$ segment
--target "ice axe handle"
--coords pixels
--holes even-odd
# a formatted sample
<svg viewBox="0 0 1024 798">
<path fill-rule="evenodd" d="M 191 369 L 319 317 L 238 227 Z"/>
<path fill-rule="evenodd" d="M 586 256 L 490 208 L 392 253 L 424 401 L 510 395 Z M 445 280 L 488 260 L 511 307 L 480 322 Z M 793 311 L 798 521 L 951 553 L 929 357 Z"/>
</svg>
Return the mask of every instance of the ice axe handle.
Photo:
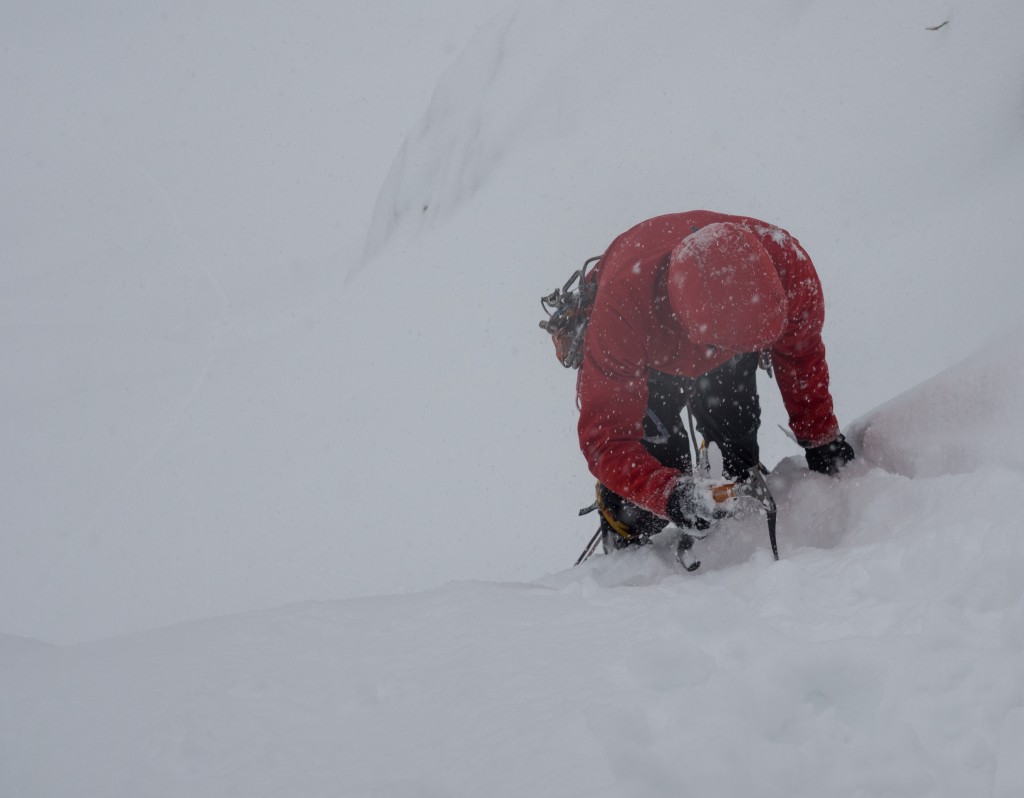
<svg viewBox="0 0 1024 798">
<path fill-rule="evenodd" d="M 724 503 L 729 500 L 737 497 L 735 483 L 727 483 L 720 485 L 714 486 L 711 491 L 714 499 L 717 503 Z"/>
<path fill-rule="evenodd" d="M 773 555 L 775 560 L 779 559 L 776 535 L 776 526 L 777 508 L 764 480 L 758 475 L 758 484 L 754 486 L 753 490 L 747 489 L 743 494 L 759 500 L 766 512 L 769 530 L 770 541 Z M 712 496 L 717 503 L 722 503 L 738 497 L 737 483 L 728 483 L 712 487 Z"/>
</svg>

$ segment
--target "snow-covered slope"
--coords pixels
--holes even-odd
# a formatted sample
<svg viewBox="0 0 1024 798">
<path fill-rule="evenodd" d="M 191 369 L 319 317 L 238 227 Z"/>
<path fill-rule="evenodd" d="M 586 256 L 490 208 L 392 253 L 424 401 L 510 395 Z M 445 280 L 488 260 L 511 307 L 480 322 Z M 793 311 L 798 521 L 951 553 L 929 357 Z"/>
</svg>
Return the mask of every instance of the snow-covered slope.
<svg viewBox="0 0 1024 798">
<path fill-rule="evenodd" d="M 828 298 L 827 340 L 841 421 L 871 413 L 862 464 L 867 487 L 819 494 L 791 460 L 777 469 L 794 512 L 785 545 L 809 548 L 836 582 L 855 579 L 857 566 L 812 549 L 842 539 L 859 546 L 897 531 L 911 571 L 946 559 L 955 534 L 932 513 L 974 519 L 975 495 L 1006 477 L 975 451 L 943 449 L 945 421 L 911 436 L 919 417 L 871 410 L 998 337 L 1005 339 L 1022 292 L 1024 145 L 1020 108 L 1022 4 L 1016 2 L 808 3 L 569 3 L 470 3 L 304 4 L 297 10 L 247 4 L 7 6 L 0 32 L 5 145 L 0 151 L 0 314 L 4 322 L 0 567 L 0 631 L 57 642 L 90 640 L 184 620 L 302 601 L 416 591 L 466 579 L 532 581 L 573 561 L 594 523 L 573 514 L 593 493 L 574 439 L 573 375 L 560 371 L 537 324 L 538 298 L 626 227 L 648 215 L 699 206 L 758 215 L 792 229 L 816 259 Z M 691 590 L 728 574 L 761 574 L 761 530 L 750 527 L 721 556 L 731 568 L 682 583 L 655 549 L 619 581 L 662 581 L 640 591 Z M 776 427 L 782 411 L 770 386 L 765 392 L 765 455 L 771 464 L 796 453 Z M 958 382 L 955 424 L 971 424 L 988 391 Z M 803 584 L 790 548 L 785 565 L 765 570 L 790 600 Z M 956 509 L 917 484 L 922 477 L 971 488 Z M 1014 468 L 1012 434 L 991 423 L 975 439 L 994 437 L 1003 467 Z M 1002 492 L 985 500 L 997 544 L 1008 514 Z M 53 653 L 72 680 L 78 656 L 107 658 L 102 647 Z M 882 602 L 895 587 L 878 580 L 864 588 L 865 601 Z M 976 611 L 968 583 L 957 580 L 965 614 Z M 901 555 L 881 549 L 896 584 Z M 919 505 L 920 515 L 898 513 L 899 498 Z M 604 581 L 608 561 L 583 572 Z"/>
<path fill-rule="evenodd" d="M 396 152 L 428 101 L 437 77 L 503 0 L 447 0 L 440 9 L 411 0 L 382 3 L 304 2 L 295 6 L 241 2 L 124 3 L 116 1 L 82 4 L 4 2 L 0 15 L 0 175 L 5 189 L 0 193 L 0 394 L 0 630 L 60 641 L 93 638 L 216 613 L 264 607 L 290 600 L 397 589 L 382 562 L 346 565 L 346 508 L 356 495 L 340 480 L 338 463 L 354 456 L 339 442 L 339 400 L 350 389 L 335 372 L 351 346 L 325 327 L 341 311 L 338 298 L 311 313 L 314 298 L 337 286 L 363 249 L 374 198 Z"/>
<path fill-rule="evenodd" d="M 1019 532 L 1024 481 L 1022 278 L 1024 153 L 1021 107 L 1023 5 L 1012 0 L 886 3 L 518 2 L 393 3 L 5 5 L 0 28 L 4 145 L 0 150 L 0 355 L 5 406 L 0 418 L 0 796 L 433 796 L 884 795 L 1016 798 L 1024 793 L 1024 536 Z M 539 297 L 626 227 L 649 215 L 700 206 L 757 215 L 792 229 L 816 260 L 828 298 L 827 334 L 838 411 L 861 456 L 837 481 L 811 474 L 780 431 L 781 404 L 765 386 L 765 450 L 779 507 L 780 562 L 772 562 L 762 519 L 730 521 L 697 548 L 704 567 L 685 575 L 674 562 L 671 532 L 651 546 L 567 569 L 594 527 L 573 513 L 593 492 L 575 443 L 572 375 L 559 370 L 537 325 Z"/>
<path fill-rule="evenodd" d="M 1020 395 L 1024 331 L 860 419 L 865 455 L 837 480 L 814 475 L 787 459 L 770 478 L 780 502 L 781 561 L 772 562 L 761 520 L 730 523 L 701 545 L 702 570 L 684 575 L 674 562 L 671 532 L 646 549 L 592 558 L 588 563 L 529 584 L 461 582 L 426 593 L 301 604 L 63 648 L 0 636 L 0 793 L 14 796 L 130 795 L 135 796 L 475 796 L 882 795 L 1014 798 L 1024 793 L 1024 536 L 1020 531 L 1024 463 L 1001 446 L 1021 439 L 1024 423 L 1002 399 L 977 401 L 976 385 L 999 388 L 998 396 Z"/>
</svg>

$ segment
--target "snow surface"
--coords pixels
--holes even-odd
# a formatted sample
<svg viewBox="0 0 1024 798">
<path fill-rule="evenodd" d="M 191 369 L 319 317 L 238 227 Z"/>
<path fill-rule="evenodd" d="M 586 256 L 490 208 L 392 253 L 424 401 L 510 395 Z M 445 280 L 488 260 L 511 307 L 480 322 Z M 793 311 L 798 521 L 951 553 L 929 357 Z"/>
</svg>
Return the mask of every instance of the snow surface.
<svg viewBox="0 0 1024 798">
<path fill-rule="evenodd" d="M 4 4 L 0 29 L 4 140 L 0 153 L 0 314 L 4 322 L 0 573 L 0 796 L 863 795 L 1024 796 L 1024 557 L 1020 501 L 1024 468 L 1021 187 L 1024 181 L 1020 2 L 789 3 L 464 2 L 408 3 L 217 4 Z M 779 506 L 780 563 L 771 561 L 763 519 L 732 521 L 697 548 L 701 571 L 680 573 L 669 532 L 653 546 L 569 568 L 594 526 L 573 514 L 594 489 L 576 447 L 572 381 L 536 327 L 540 297 L 627 227 L 651 215 L 697 207 L 754 215 L 790 230 L 816 261 L 827 299 L 826 337 L 839 418 L 861 456 L 838 481 L 811 474 L 778 426 L 785 418 L 773 385 L 764 385 L 764 451 Z"/>
<path fill-rule="evenodd" d="M 532 583 L 461 582 L 419 594 L 304 603 L 62 648 L 0 636 L 0 741 L 4 794 L 23 796 L 108 795 L 500 796 L 823 795 L 1019 796 L 1024 793 L 1024 540 L 1019 523 L 1024 464 L 1007 462 L 996 448 L 975 447 L 974 426 L 947 426 L 947 420 L 973 411 L 980 429 L 1001 426 L 1019 441 L 1024 422 L 993 407 L 978 411 L 969 387 L 979 382 L 1019 391 L 1024 378 L 1003 366 L 1020 359 L 1024 330 L 979 361 L 949 371 L 862 419 L 864 455 L 837 480 L 809 473 L 795 457 L 782 462 L 770 479 L 779 503 L 782 561 L 772 562 L 762 521 L 731 522 L 696 547 L 703 569 L 684 576 L 674 562 L 672 533 L 643 550 L 602 557 Z M 942 428 L 947 434 L 918 464 L 927 475 L 902 474 L 921 429 Z M 960 468 L 965 449 L 977 452 L 968 472 Z"/>
</svg>

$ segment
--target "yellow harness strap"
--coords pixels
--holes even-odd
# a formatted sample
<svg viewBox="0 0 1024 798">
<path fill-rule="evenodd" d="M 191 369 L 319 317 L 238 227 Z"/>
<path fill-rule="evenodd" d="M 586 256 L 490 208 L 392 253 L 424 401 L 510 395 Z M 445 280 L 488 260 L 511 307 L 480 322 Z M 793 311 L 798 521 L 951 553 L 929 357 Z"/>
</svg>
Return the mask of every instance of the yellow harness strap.
<svg viewBox="0 0 1024 798">
<path fill-rule="evenodd" d="M 613 516 L 602 500 L 602 495 L 601 484 L 597 482 L 596 489 L 597 507 L 602 516 L 611 528 L 621 537 L 626 540 L 633 540 L 635 537 L 630 528 Z"/>
</svg>

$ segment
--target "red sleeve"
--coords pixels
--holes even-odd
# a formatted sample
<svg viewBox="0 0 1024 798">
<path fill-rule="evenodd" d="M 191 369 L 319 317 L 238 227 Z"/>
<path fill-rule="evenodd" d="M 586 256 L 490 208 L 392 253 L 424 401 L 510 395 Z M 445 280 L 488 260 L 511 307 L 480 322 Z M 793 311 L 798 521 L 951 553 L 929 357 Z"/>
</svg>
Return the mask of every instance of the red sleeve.
<svg viewBox="0 0 1024 798">
<path fill-rule="evenodd" d="M 781 394 L 789 416 L 790 426 L 797 439 L 805 446 L 814 446 L 834 440 L 839 431 L 829 387 L 829 374 L 821 332 L 824 320 L 824 300 L 819 278 L 809 257 L 796 240 L 779 230 L 773 242 L 777 245 L 771 253 L 775 257 L 787 292 L 789 322 L 783 335 L 773 348 L 772 357 Z M 779 232 L 785 237 L 780 242 Z"/>
<path fill-rule="evenodd" d="M 637 329 L 616 304 L 621 302 L 610 285 L 599 294 L 593 310 L 587 336 L 584 361 L 580 371 L 578 388 L 580 411 L 578 429 L 580 444 L 592 474 L 607 488 L 665 518 L 668 496 L 680 475 L 680 471 L 665 466 L 648 453 L 642 442 L 644 436 L 643 423 L 648 401 L 645 331 Z"/>
</svg>

